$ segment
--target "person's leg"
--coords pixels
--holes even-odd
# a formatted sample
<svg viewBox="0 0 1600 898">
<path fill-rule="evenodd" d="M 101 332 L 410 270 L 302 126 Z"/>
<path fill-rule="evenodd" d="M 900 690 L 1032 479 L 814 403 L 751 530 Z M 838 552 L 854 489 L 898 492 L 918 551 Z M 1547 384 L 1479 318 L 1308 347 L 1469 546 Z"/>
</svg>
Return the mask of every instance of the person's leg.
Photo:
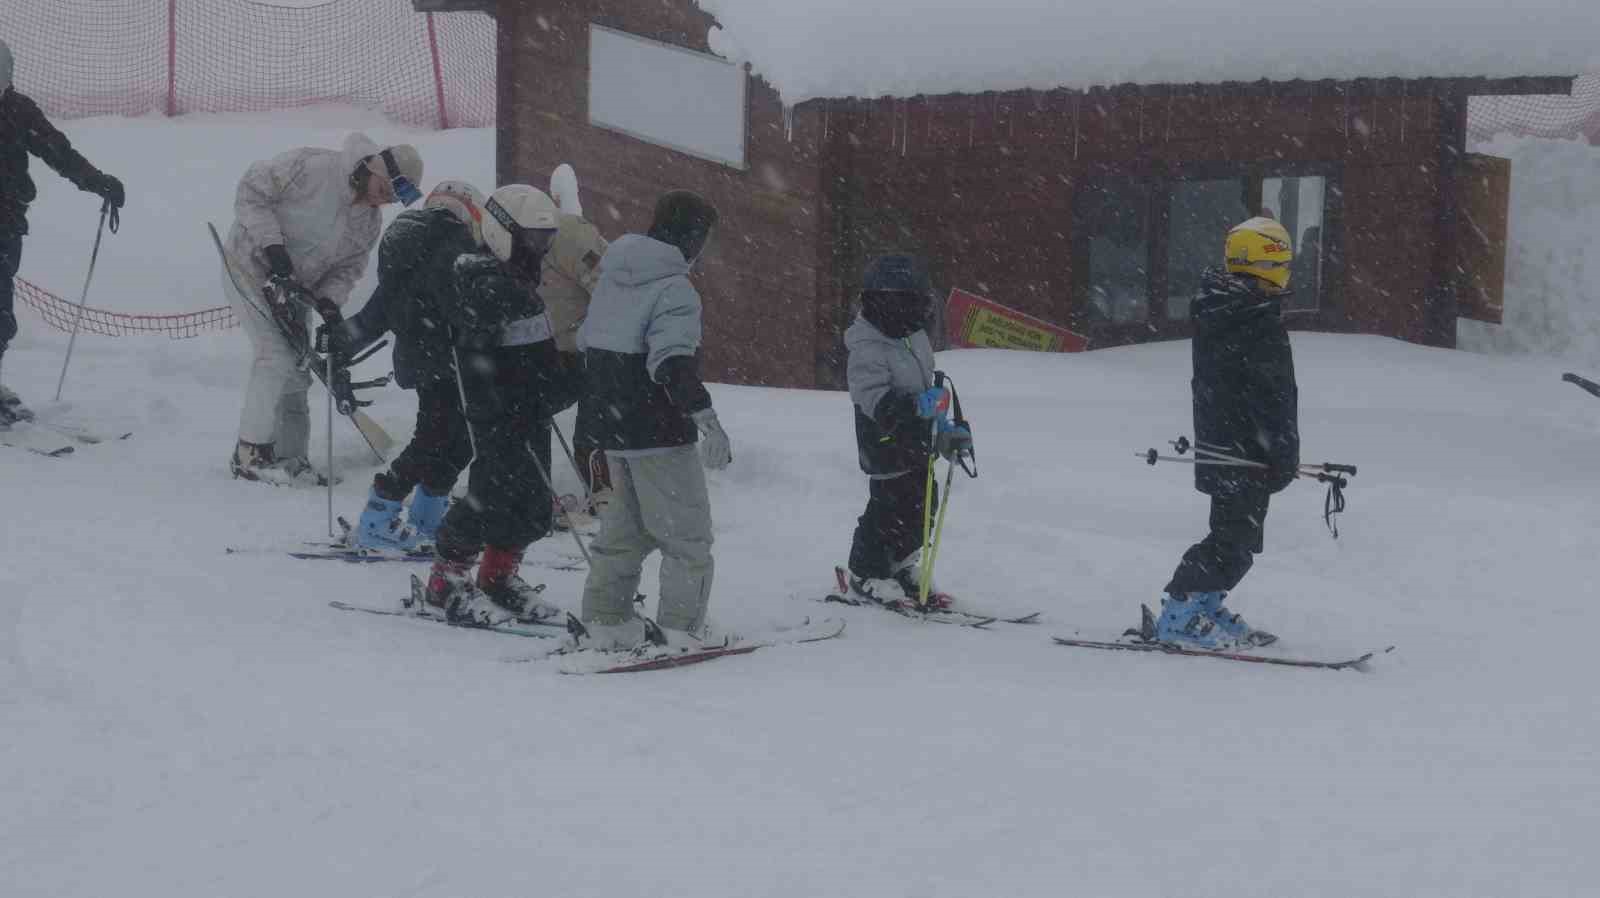
<svg viewBox="0 0 1600 898">
<path fill-rule="evenodd" d="M 634 487 L 634 459 L 612 456 L 609 460 L 609 473 L 614 492 L 612 500 L 601 514 L 599 532 L 590 543 L 589 550 L 592 563 L 585 583 L 581 615 L 584 623 L 605 626 L 621 625 L 637 617 L 633 602 L 641 575 L 644 559 L 655 546 L 644 525 L 639 500 Z"/>
<path fill-rule="evenodd" d="M 645 529 L 662 552 L 657 623 L 663 628 L 688 632 L 699 631 L 705 621 L 714 574 L 712 518 L 704 471 L 696 446 L 690 445 L 636 459 L 630 466 L 634 494 Z"/>
<path fill-rule="evenodd" d="M 0 234 L 0 369 L 3 369 L 4 354 L 9 343 L 17 334 L 17 324 L 14 312 L 14 277 L 20 265 L 22 242 L 22 235 Z M 13 391 L 4 386 L 3 376 L 0 376 L 0 426 L 7 426 L 19 420 L 31 420 L 32 414 Z"/>
</svg>

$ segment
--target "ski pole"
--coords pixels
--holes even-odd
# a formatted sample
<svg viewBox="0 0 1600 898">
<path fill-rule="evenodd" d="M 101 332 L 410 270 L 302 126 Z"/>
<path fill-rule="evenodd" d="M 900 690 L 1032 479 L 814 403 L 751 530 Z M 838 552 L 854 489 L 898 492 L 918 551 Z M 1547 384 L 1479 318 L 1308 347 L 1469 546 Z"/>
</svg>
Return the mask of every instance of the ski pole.
<svg viewBox="0 0 1600 898">
<path fill-rule="evenodd" d="M 577 464 L 574 453 L 558 424 L 552 416 L 551 426 L 584 492 L 585 508 L 593 509 L 592 493 L 584 473 Z"/>
<path fill-rule="evenodd" d="M 326 468 L 327 496 L 327 516 L 328 534 L 330 538 L 334 537 L 334 498 L 333 425 L 334 405 L 333 390 L 325 390 L 327 398 L 326 407 L 326 418 L 327 464 Z M 326 373 L 325 384 L 333 384 L 333 353 L 329 352 L 325 357 Z"/>
<path fill-rule="evenodd" d="M 119 227 L 119 215 L 108 200 L 103 203 L 84 286 L 80 300 L 75 313 L 68 347 L 59 378 L 55 398 L 56 403 L 60 401 L 65 379 L 86 307 L 87 297 L 108 215 L 111 219 L 111 230 L 115 234 Z"/>
<path fill-rule="evenodd" d="M 456 347 L 452 344 L 452 362 L 458 389 L 461 411 L 466 428 L 474 462 L 478 454 L 474 430 L 468 411 L 468 404 L 463 381 L 460 371 L 459 353 Z"/>
<path fill-rule="evenodd" d="M 592 569 L 594 564 L 587 548 L 584 544 L 570 515 L 563 504 L 561 513 L 566 520 L 568 528 L 579 548 L 588 566 Z M 552 480 L 534 448 L 530 442 L 525 442 L 525 447 L 534 461 L 542 479 L 553 498 L 556 494 Z"/>
</svg>

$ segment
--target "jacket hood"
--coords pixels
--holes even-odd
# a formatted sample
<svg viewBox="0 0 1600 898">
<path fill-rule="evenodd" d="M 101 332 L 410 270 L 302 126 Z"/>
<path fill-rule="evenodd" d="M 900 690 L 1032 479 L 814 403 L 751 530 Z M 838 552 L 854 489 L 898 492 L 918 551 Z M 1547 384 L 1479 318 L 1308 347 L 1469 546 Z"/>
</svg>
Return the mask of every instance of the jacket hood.
<svg viewBox="0 0 1600 898">
<path fill-rule="evenodd" d="M 341 150 L 341 169 L 348 175 L 353 175 L 357 168 L 365 158 L 379 154 L 382 150 L 371 139 L 361 132 L 353 132 L 344 139 Z"/>
<path fill-rule="evenodd" d="M 1281 314 L 1281 294 L 1270 294 L 1260 286 L 1262 282 L 1249 275 L 1228 272 L 1221 268 L 1209 268 L 1202 272 L 1200 290 L 1191 305 L 1191 315 L 1198 325 L 1216 326 L 1262 313 Z"/>
<path fill-rule="evenodd" d="M 680 248 L 640 234 L 627 234 L 611 244 L 602 261 L 602 277 L 608 277 L 625 286 L 640 286 L 678 276 L 686 276 L 691 268 Z"/>
</svg>

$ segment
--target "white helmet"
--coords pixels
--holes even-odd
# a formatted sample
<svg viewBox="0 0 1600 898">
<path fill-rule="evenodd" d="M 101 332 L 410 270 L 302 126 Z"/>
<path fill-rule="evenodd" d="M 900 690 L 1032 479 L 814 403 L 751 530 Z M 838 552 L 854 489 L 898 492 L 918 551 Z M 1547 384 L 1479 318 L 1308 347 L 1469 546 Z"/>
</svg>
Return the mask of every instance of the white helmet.
<svg viewBox="0 0 1600 898">
<path fill-rule="evenodd" d="M 470 227 L 474 243 L 481 246 L 484 241 L 483 228 L 485 197 L 478 189 L 468 182 L 457 180 L 446 180 L 438 183 L 424 200 L 424 209 L 443 208 Z"/>
<path fill-rule="evenodd" d="M 553 200 L 544 192 L 525 184 L 504 185 L 494 191 L 484 205 L 483 241 L 493 254 L 503 262 L 510 261 L 519 232 L 531 230 L 556 230 L 559 226 L 559 209 Z"/>
<path fill-rule="evenodd" d="M 0 41 L 0 93 L 11 86 L 12 82 L 14 61 L 11 50 L 4 41 Z"/>
<path fill-rule="evenodd" d="M 562 163 L 553 171 L 550 181 L 550 192 L 563 213 L 583 217 L 583 212 L 579 195 L 579 183 L 574 170 L 568 163 Z"/>
</svg>

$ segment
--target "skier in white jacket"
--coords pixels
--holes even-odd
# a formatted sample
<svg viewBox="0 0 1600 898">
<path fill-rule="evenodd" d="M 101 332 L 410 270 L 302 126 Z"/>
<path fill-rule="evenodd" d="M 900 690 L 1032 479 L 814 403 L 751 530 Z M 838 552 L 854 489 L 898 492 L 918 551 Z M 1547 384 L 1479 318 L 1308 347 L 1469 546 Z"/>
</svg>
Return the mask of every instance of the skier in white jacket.
<svg viewBox="0 0 1600 898">
<path fill-rule="evenodd" d="M 301 333 L 311 332 L 306 323 L 310 310 L 292 302 L 273 308 L 257 289 L 265 285 L 279 296 L 298 297 L 331 323 L 341 319 L 340 309 L 364 271 L 382 228 L 381 206 L 398 201 L 407 205 L 419 198 L 423 165 L 419 153 L 408 144 L 381 148 L 362 133 L 351 133 L 340 150 L 301 147 L 251 165 L 239 182 L 235 200 L 235 220 L 227 238 L 227 252 L 251 296 L 239 296 L 230 277 L 223 277 L 224 290 L 253 347 L 254 357 L 230 468 L 235 477 L 284 485 L 325 485 L 308 461 L 310 375 L 296 366 L 304 347 L 292 345 L 277 325 L 262 314 L 274 314 Z"/>
</svg>

